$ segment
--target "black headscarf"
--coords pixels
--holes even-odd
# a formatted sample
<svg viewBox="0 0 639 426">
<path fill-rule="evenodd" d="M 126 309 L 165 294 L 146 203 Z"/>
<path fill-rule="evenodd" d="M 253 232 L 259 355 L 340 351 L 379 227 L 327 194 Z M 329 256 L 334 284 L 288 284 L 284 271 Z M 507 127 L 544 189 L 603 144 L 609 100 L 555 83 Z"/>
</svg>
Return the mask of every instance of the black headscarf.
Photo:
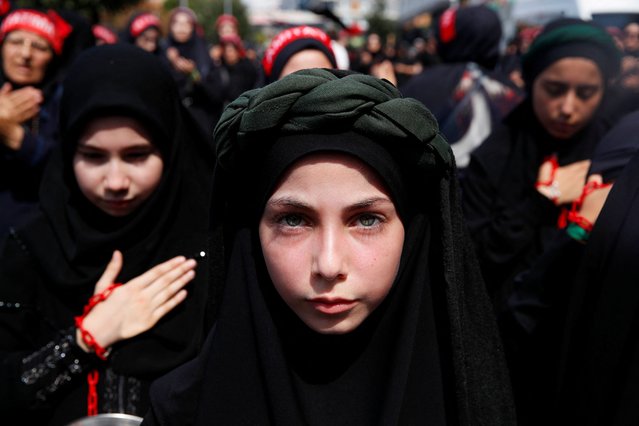
<svg viewBox="0 0 639 426">
<path fill-rule="evenodd" d="M 462 226 L 452 154 L 430 113 L 417 101 L 406 99 L 389 83 L 369 76 L 328 70 L 303 70 L 261 89 L 248 92 L 227 107 L 215 131 L 218 159 L 217 177 L 226 180 L 234 245 L 229 264 L 226 291 L 219 319 L 200 357 L 161 380 L 153 389 L 154 409 L 147 419 L 152 424 L 385 424 L 513 424 L 509 390 L 490 307 Z M 257 222 L 269 193 L 283 171 L 301 157 L 317 151 L 339 151 L 356 157 L 374 169 L 388 188 L 404 224 L 406 238 L 394 287 L 380 307 L 356 330 L 345 335 L 323 336 L 305 327 L 276 294 L 265 268 L 257 233 Z M 259 180 L 250 171 L 262 170 Z"/>
<path fill-rule="evenodd" d="M 193 125 L 183 112 L 172 78 L 156 57 L 134 46 L 121 44 L 96 47 L 82 54 L 70 69 L 64 84 L 64 93 L 61 104 L 61 147 L 53 155 L 46 171 L 41 190 L 41 215 L 18 233 L 45 276 L 51 292 L 59 296 L 74 315 L 80 314 L 115 249 L 122 250 L 124 262 L 118 281 L 124 283 L 162 262 L 178 255 L 192 256 L 207 249 L 208 215 L 208 196 L 212 173 L 211 150 L 189 130 Z M 72 168 L 72 159 L 79 136 L 90 120 L 97 116 L 130 116 L 139 121 L 149 132 L 162 155 L 164 166 L 160 183 L 151 197 L 132 214 L 120 218 L 109 216 L 90 203 L 80 192 Z M 195 354 L 203 332 L 203 319 L 208 294 L 207 257 L 200 259 L 195 280 L 186 287 L 190 294 L 185 301 L 148 332 L 117 345 L 110 360 L 116 372 L 135 375 L 159 373 L 177 365 Z"/>
<path fill-rule="evenodd" d="M 207 75 L 211 67 L 211 61 L 205 41 L 203 37 L 198 31 L 198 24 L 197 17 L 193 11 L 186 7 L 177 7 L 171 11 L 169 20 L 171 25 L 178 14 L 184 14 L 188 16 L 192 24 L 193 28 L 192 34 L 186 42 L 179 42 L 175 40 L 170 29 L 168 35 L 166 48 L 175 47 L 181 56 L 195 62 L 197 69 L 202 76 Z"/>
<path fill-rule="evenodd" d="M 496 12 L 484 5 L 477 5 L 465 7 L 448 9 L 439 17 L 435 34 L 438 42 L 437 51 L 443 61 L 447 63 L 457 63 L 474 62 L 488 69 L 494 69 L 499 57 L 499 45 L 502 33 L 502 28 L 500 19 Z"/>
</svg>

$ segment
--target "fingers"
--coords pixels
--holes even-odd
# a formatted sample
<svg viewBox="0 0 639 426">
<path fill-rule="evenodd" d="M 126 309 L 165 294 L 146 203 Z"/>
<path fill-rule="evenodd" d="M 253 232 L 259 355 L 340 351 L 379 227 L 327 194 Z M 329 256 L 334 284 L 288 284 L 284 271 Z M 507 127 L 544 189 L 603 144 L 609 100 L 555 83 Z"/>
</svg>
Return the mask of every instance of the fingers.
<svg viewBox="0 0 639 426">
<path fill-rule="evenodd" d="M 174 294 L 185 285 L 192 280 L 195 274 L 194 270 L 196 263 L 193 259 L 189 259 L 170 270 L 161 276 L 148 286 L 145 290 L 149 292 L 152 297 L 158 300 L 158 303 L 162 303 Z"/>
<path fill-rule="evenodd" d="M 159 306 L 154 310 L 152 315 L 154 322 L 158 321 L 164 316 L 185 300 L 187 295 L 187 291 L 183 289 L 176 293 L 168 300 L 164 303 Z"/>
<path fill-rule="evenodd" d="M 144 287 L 146 287 L 165 274 L 171 271 L 183 263 L 187 262 L 187 259 L 183 256 L 177 256 L 158 265 L 152 268 L 143 274 L 133 279 L 126 284 L 130 285 L 134 285 Z"/>
<path fill-rule="evenodd" d="M 0 88 L 0 96 L 8 94 L 11 90 L 11 84 L 7 82 L 5 82 Z"/>
<path fill-rule="evenodd" d="M 123 261 L 121 251 L 115 250 L 110 261 L 95 287 L 94 294 L 98 294 L 107 289 L 110 285 L 114 283 L 117 277 L 121 270 Z"/>
</svg>

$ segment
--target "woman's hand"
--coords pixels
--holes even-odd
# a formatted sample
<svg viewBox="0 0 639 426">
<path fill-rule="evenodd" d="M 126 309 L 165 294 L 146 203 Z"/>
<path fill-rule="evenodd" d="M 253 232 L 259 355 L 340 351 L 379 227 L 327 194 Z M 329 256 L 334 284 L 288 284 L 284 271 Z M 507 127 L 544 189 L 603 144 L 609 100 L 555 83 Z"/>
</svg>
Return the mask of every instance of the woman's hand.
<svg viewBox="0 0 639 426">
<path fill-rule="evenodd" d="M 576 200 L 580 197 L 586 178 L 587 173 L 590 166 L 590 160 L 584 160 L 573 163 L 557 168 L 551 185 L 537 187 L 538 191 L 543 195 L 552 200 L 558 205 L 570 203 Z M 552 166 L 551 161 L 545 161 L 540 167 L 538 175 L 538 182 L 546 182 L 550 180 L 552 176 Z"/>
<path fill-rule="evenodd" d="M 604 186 L 604 187 L 595 189 L 584 198 L 583 203 L 579 211 L 580 215 L 582 216 L 592 224 L 595 223 L 604 205 L 612 186 Z M 602 183 L 602 176 L 598 174 L 589 176 L 588 183 L 593 182 Z"/>
<path fill-rule="evenodd" d="M 5 83 L 0 89 L 0 141 L 11 149 L 16 150 L 20 149 L 24 135 L 24 130 L 21 124 L 33 118 L 40 112 L 40 106 L 43 101 L 43 96 L 41 91 L 35 88 L 28 86 L 19 89 L 13 90 L 9 83 Z"/>
<path fill-rule="evenodd" d="M 187 292 L 183 287 L 194 278 L 196 261 L 179 256 L 158 265 L 114 290 L 108 298 L 94 307 L 84 318 L 83 326 L 93 337 L 100 346 L 107 348 L 115 343 L 138 335 L 152 328 L 158 321 L 186 298 Z M 122 267 L 122 255 L 117 249 L 96 286 L 94 293 L 98 294 L 105 290 L 114 282 Z M 79 344 L 85 351 L 89 351 L 78 331 L 77 340 Z"/>
</svg>

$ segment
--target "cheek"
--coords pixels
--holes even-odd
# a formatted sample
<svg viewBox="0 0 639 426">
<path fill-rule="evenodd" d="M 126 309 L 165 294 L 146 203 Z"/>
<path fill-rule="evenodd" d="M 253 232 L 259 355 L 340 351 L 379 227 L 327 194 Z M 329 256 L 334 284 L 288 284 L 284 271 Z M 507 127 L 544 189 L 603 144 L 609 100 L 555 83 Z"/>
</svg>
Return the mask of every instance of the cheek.
<svg viewBox="0 0 639 426">
<path fill-rule="evenodd" d="M 99 176 L 100 174 L 99 170 L 95 168 L 88 167 L 85 165 L 74 163 L 73 168 L 77 183 L 80 190 L 87 198 L 91 198 L 91 196 L 97 192 L 98 183 L 100 180 Z"/>
<path fill-rule="evenodd" d="M 160 157 L 154 156 L 142 167 L 138 170 L 136 179 L 142 191 L 147 194 L 151 194 L 157 187 L 161 181 L 163 170 L 163 162 Z"/>
<path fill-rule="evenodd" d="M 299 247 L 294 248 L 273 243 L 271 244 L 262 244 L 262 251 L 269 276 L 275 288 L 284 300 L 287 301 L 300 290 L 297 284 L 307 282 L 310 271 L 306 269 L 308 262 L 304 257 L 304 250 Z"/>
</svg>

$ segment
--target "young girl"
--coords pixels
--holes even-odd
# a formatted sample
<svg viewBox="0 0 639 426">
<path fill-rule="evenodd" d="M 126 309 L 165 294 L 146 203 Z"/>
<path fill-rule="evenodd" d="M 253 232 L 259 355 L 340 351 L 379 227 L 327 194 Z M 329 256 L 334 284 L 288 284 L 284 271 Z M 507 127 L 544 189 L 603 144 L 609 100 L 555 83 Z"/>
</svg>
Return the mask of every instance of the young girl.
<svg viewBox="0 0 639 426">
<path fill-rule="evenodd" d="M 109 45 L 93 49 L 80 56 L 65 80 L 61 109 L 62 148 L 53 156 L 42 187 L 42 210 L 26 227 L 12 231 L 3 252 L 0 267 L 0 333 L 3 412 L 9 412 L 8 424 L 64 424 L 88 414 L 115 412 L 139 415 L 147 411 L 147 383 L 195 355 L 205 328 L 206 308 L 210 293 L 207 272 L 208 194 L 211 177 L 211 150 L 191 133 L 171 77 L 156 57 L 132 45 Z"/>
<path fill-rule="evenodd" d="M 152 410 L 144 424 L 370 425 L 375 424 L 511 424 L 513 419 L 508 383 L 488 302 L 463 230 L 452 154 L 430 113 L 416 101 L 405 98 L 389 83 L 370 76 L 315 69 L 296 72 L 262 89 L 248 92 L 229 105 L 215 131 L 218 159 L 216 196 L 225 195 L 227 202 L 226 221 L 227 238 L 233 242 L 220 317 L 199 358 L 161 379 L 152 390 Z"/>
</svg>

